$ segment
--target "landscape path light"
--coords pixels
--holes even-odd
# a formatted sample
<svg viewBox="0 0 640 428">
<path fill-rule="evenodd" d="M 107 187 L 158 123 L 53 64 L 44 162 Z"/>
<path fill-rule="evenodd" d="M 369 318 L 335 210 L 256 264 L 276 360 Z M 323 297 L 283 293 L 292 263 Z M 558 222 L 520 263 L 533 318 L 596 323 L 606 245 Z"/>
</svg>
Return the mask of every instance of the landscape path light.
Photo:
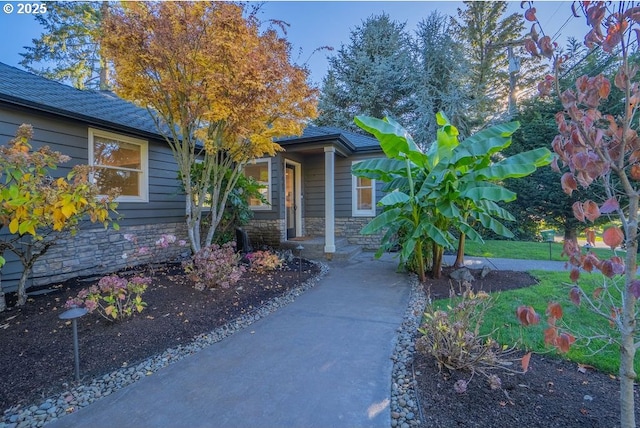
<svg viewBox="0 0 640 428">
<path fill-rule="evenodd" d="M 300 243 L 296 248 L 297 252 L 298 250 L 299 266 L 299 284 L 301 281 L 301 277 L 302 265 L 301 256 L 303 249 L 304 251 L 304 245 L 303 247 Z"/>
<path fill-rule="evenodd" d="M 77 319 L 83 316 L 88 312 L 86 308 L 73 307 L 59 315 L 60 320 L 72 320 L 73 332 L 74 358 L 75 364 L 75 380 L 78 381 L 80 380 L 80 371 L 78 335 L 77 328 Z"/>
</svg>

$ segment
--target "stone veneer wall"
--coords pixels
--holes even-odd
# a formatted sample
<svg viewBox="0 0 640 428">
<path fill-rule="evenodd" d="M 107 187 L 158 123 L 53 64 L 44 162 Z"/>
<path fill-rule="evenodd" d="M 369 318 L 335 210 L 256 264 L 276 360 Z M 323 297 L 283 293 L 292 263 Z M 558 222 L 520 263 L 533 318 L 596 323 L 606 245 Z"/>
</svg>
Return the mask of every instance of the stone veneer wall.
<svg viewBox="0 0 640 428">
<path fill-rule="evenodd" d="M 282 241 L 286 241 L 286 229 L 284 219 L 266 220 L 259 220 L 253 219 L 246 225 L 242 227 L 247 233 L 252 244 L 255 248 L 263 245 L 267 245 L 273 247 L 278 247 Z"/>
<path fill-rule="evenodd" d="M 383 234 L 369 235 L 362 235 L 360 232 L 363 227 L 371 221 L 373 217 L 341 217 L 335 219 L 335 232 L 336 238 L 345 237 L 351 245 L 359 245 L 366 250 L 378 250 Z M 305 218 L 306 234 L 309 236 L 324 236 L 325 225 L 325 219 L 316 217 L 312 218 Z"/>
<path fill-rule="evenodd" d="M 336 236 L 343 236 L 347 238 L 350 245 L 360 245 L 365 250 L 374 251 L 379 248 L 383 234 L 367 235 L 362 235 L 360 232 L 374 217 L 346 217 L 344 218 L 336 218 L 335 223 L 335 230 Z"/>
<path fill-rule="evenodd" d="M 304 217 L 305 231 L 305 235 L 313 237 L 324 236 L 325 226 L 325 219 L 317 217 Z"/>
<path fill-rule="evenodd" d="M 177 240 L 183 239 L 188 242 L 185 222 L 174 223 L 128 226 L 121 226 L 119 231 L 100 228 L 81 230 L 74 236 L 58 240 L 34 266 L 32 277 L 32 285 L 44 285 L 65 280 L 76 276 L 100 275 L 114 272 L 126 267 L 144 263 L 165 261 L 190 251 L 189 247 L 180 247 L 177 242 L 165 249 L 157 248 L 155 242 L 164 234 L 170 234 L 176 236 Z M 137 249 L 144 246 L 150 249 L 149 256 L 131 256 Z M 135 235 L 137 239 L 136 245 L 123 238 L 125 234 Z M 122 257 L 125 252 L 129 257 Z"/>
</svg>

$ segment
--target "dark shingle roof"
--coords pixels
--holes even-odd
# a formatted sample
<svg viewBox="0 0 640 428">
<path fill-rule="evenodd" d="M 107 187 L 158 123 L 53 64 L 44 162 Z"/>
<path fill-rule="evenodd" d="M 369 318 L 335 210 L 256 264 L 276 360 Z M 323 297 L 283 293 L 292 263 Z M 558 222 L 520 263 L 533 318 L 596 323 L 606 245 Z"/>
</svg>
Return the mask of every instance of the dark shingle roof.
<svg viewBox="0 0 640 428">
<path fill-rule="evenodd" d="M 316 142 L 330 140 L 334 139 L 340 141 L 347 146 L 350 150 L 355 152 L 360 151 L 381 151 L 379 142 L 375 138 L 366 136 L 335 127 L 327 126 L 307 126 L 301 136 L 284 138 L 277 141 L 282 145 L 286 145 L 294 142 L 300 144 L 304 142 Z"/>
<path fill-rule="evenodd" d="M 145 133 L 157 134 L 156 127 L 146 110 L 120 98 L 111 92 L 106 91 L 80 90 L 33 74 L 5 64 L 0 63 L 0 100 L 93 123 L 113 126 L 141 131 Z"/>
<path fill-rule="evenodd" d="M 158 135 L 155 125 L 147 110 L 122 99 L 108 91 L 80 90 L 7 65 L 0 62 L 0 100 L 14 104 L 84 121 L 89 123 L 141 132 L 147 134 Z M 381 150 L 376 139 L 333 127 L 324 127 L 307 126 L 302 136 L 279 139 L 282 144 L 326 141 L 331 140 L 338 140 L 352 151 L 362 151 Z"/>
</svg>

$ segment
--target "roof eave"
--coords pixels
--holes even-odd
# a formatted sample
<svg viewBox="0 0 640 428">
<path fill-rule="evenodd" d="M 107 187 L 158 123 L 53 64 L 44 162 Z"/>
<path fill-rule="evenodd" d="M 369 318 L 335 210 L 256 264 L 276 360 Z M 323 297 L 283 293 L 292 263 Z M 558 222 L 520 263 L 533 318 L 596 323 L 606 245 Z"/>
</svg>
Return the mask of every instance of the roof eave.
<svg viewBox="0 0 640 428">
<path fill-rule="evenodd" d="M 145 131 L 135 127 L 129 127 L 109 121 L 99 119 L 92 116 L 88 116 L 66 110 L 53 107 L 39 103 L 26 100 L 4 94 L 0 94 L 0 103 L 4 103 L 29 109 L 36 110 L 41 112 L 63 117 L 70 119 L 82 121 L 91 125 L 99 126 L 111 129 L 135 134 L 149 138 L 158 139 L 165 139 L 161 134 Z"/>
</svg>

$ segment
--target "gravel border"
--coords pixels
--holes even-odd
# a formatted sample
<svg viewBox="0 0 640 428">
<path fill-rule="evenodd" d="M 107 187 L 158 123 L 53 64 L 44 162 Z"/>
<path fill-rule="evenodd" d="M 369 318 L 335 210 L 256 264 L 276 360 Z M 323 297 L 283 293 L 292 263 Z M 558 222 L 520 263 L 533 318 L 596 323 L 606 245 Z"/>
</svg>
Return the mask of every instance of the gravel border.
<svg viewBox="0 0 640 428">
<path fill-rule="evenodd" d="M 156 372 L 161 369 L 228 337 L 292 302 L 299 296 L 316 285 L 325 276 L 329 269 L 327 265 L 319 262 L 313 262 L 321 268 L 319 274 L 281 296 L 272 299 L 256 310 L 210 332 L 196 337 L 192 342 L 169 349 L 134 366 L 125 366 L 101 377 L 93 379 L 90 383 L 80 385 L 27 407 L 15 406 L 4 411 L 0 424 L 0 428 L 37 428 L 89 405 L 95 401 Z M 408 428 L 419 426 L 421 421 L 416 391 L 417 384 L 413 372 L 414 341 L 427 300 L 427 295 L 415 275 L 411 275 L 410 280 L 411 289 L 408 305 L 397 333 L 396 343 L 391 359 L 393 361 L 390 410 L 391 414 L 391 427 Z"/>
<path fill-rule="evenodd" d="M 299 286 L 290 290 L 281 296 L 273 298 L 256 310 L 240 317 L 227 324 L 216 329 L 209 333 L 202 334 L 194 338 L 190 343 L 171 348 L 140 363 L 135 366 L 125 366 L 101 377 L 93 379 L 89 384 L 85 383 L 72 388 L 59 394 L 25 407 L 18 405 L 5 410 L 0 421 L 0 428 L 37 428 L 45 425 L 89 405 L 95 401 L 156 372 L 161 369 L 228 337 L 294 301 L 297 297 L 313 287 L 325 276 L 329 269 L 327 265 L 316 261 L 311 261 L 320 267 L 320 273 L 314 277 L 309 279 Z"/>
<path fill-rule="evenodd" d="M 409 302 L 401 326 L 397 329 L 398 337 L 392 358 L 393 363 L 391 393 L 391 427 L 408 428 L 417 426 L 421 424 L 421 415 L 416 392 L 417 382 L 413 373 L 414 345 L 417 332 L 427 300 L 427 296 L 422 285 L 418 280 L 417 276 L 411 274 L 411 292 Z"/>
</svg>

